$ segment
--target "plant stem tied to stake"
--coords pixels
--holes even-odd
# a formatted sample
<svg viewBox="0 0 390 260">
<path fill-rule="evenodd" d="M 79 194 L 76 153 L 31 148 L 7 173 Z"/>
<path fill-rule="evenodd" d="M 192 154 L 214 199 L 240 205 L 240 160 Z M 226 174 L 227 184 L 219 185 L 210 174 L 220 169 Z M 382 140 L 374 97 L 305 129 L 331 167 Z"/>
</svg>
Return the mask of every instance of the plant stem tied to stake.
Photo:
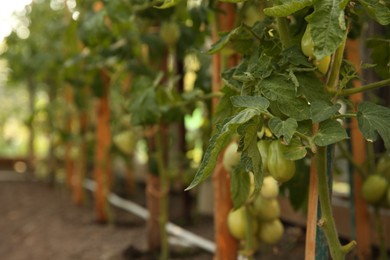
<svg viewBox="0 0 390 260">
<path fill-rule="evenodd" d="M 356 242 L 352 241 L 346 245 L 342 246 L 339 240 L 332 212 L 331 202 L 329 189 L 327 184 L 326 165 L 326 147 L 319 147 L 315 158 L 317 168 L 318 180 L 319 197 L 321 208 L 322 216 L 318 223 L 324 232 L 327 239 L 330 252 L 332 259 L 337 260 L 341 260 L 345 258 L 346 254 L 356 246 Z"/>
</svg>

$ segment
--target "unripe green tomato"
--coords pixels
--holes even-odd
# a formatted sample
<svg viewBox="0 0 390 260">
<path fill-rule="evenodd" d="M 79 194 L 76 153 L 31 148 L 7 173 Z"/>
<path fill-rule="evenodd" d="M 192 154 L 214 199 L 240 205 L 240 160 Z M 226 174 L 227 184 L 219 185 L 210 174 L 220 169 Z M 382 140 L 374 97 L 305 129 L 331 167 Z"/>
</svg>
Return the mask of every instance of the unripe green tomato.
<svg viewBox="0 0 390 260">
<path fill-rule="evenodd" d="M 245 207 L 241 207 L 234 211 L 232 210 L 229 212 L 227 220 L 228 229 L 231 235 L 235 238 L 239 240 L 245 240 L 246 236 L 246 228 L 247 226 L 246 221 L 246 217 L 247 211 Z M 251 223 L 254 230 L 253 234 L 258 228 L 258 223 L 254 220 L 256 219 L 252 218 L 252 223 Z"/>
<path fill-rule="evenodd" d="M 258 195 L 255 199 L 253 203 L 253 214 L 257 216 L 262 221 L 270 221 L 276 219 L 280 217 L 280 206 L 277 200 L 275 199 L 268 199 L 264 198 L 260 195 Z"/>
<path fill-rule="evenodd" d="M 378 173 L 383 175 L 384 176 L 389 180 L 390 180 L 390 155 L 387 154 L 383 156 L 379 159 L 377 166 L 377 171 Z"/>
<path fill-rule="evenodd" d="M 169 46 L 174 46 L 178 40 L 180 36 L 180 28 L 178 24 L 174 22 L 164 22 L 161 26 L 160 31 L 160 35 L 164 42 Z"/>
<path fill-rule="evenodd" d="M 314 53 L 314 43 L 311 36 L 310 27 L 311 29 L 310 25 L 307 25 L 306 29 L 301 39 L 301 49 L 305 56 L 310 57 L 308 58 L 313 59 L 315 58 Z"/>
<path fill-rule="evenodd" d="M 276 244 L 282 237 L 284 232 L 284 228 L 283 225 L 279 219 L 274 219 L 276 220 L 266 222 L 262 222 L 260 225 L 259 234 L 260 241 L 270 245 Z"/>
<path fill-rule="evenodd" d="M 260 153 L 262 161 L 262 165 L 263 173 L 268 172 L 267 162 L 268 152 L 268 151 L 271 141 L 261 139 L 257 144 L 258 148 L 258 149 Z"/>
<path fill-rule="evenodd" d="M 375 174 L 367 177 L 362 186 L 362 197 L 369 203 L 374 203 L 372 204 L 379 202 L 385 195 L 388 187 L 388 183 L 386 179 L 382 176 L 377 174 Z"/>
<path fill-rule="evenodd" d="M 226 170 L 229 172 L 231 172 L 235 166 L 239 163 L 241 155 L 241 153 L 239 152 L 237 152 L 238 146 L 239 145 L 235 142 L 233 142 L 229 144 L 225 150 L 223 157 L 222 163 L 225 170 Z"/>
<path fill-rule="evenodd" d="M 279 193 L 279 186 L 276 180 L 271 176 L 268 176 L 264 177 L 262 186 L 260 191 L 260 195 L 265 198 L 268 199 L 276 199 Z"/>
<path fill-rule="evenodd" d="M 267 159 L 267 164 L 269 172 L 272 177 L 279 182 L 285 182 L 290 180 L 295 174 L 296 169 L 295 166 L 295 162 L 284 158 L 282 150 L 282 144 L 277 139 L 270 144 L 269 151 Z"/>
<path fill-rule="evenodd" d="M 331 58 L 329 55 L 327 56 L 326 56 L 320 60 L 315 60 L 314 63 L 315 65 L 321 73 L 325 75 L 327 72 L 330 64 Z"/>
<path fill-rule="evenodd" d="M 113 143 L 117 146 L 120 151 L 128 155 L 131 155 L 134 151 L 136 142 L 134 134 L 134 132 L 130 130 L 126 130 L 128 131 L 124 131 L 118 134 L 113 137 Z"/>
</svg>

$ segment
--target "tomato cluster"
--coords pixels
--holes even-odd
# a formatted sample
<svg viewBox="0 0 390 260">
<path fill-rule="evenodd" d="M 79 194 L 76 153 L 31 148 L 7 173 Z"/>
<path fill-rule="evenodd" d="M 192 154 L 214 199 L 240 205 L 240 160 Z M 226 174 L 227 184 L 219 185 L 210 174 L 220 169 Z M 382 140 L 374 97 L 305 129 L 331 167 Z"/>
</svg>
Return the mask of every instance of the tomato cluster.
<svg viewBox="0 0 390 260">
<path fill-rule="evenodd" d="M 252 172 L 249 173 L 251 185 L 250 190 L 250 194 L 244 206 L 230 212 L 228 216 L 227 223 L 231 235 L 245 244 L 248 232 L 252 232 L 254 244 L 256 248 L 260 242 L 271 245 L 276 243 L 282 238 L 284 231 L 283 225 L 279 218 L 281 213 L 280 206 L 277 198 L 279 194 L 279 183 L 287 181 L 293 177 L 295 173 L 295 162 L 283 158 L 282 145 L 279 140 L 267 140 L 263 139 L 258 142 L 258 147 L 262 161 L 262 169 L 265 176 L 260 191 L 254 194 L 254 177 Z M 225 151 L 223 159 L 223 166 L 230 174 L 240 161 L 241 154 L 237 150 L 239 145 L 235 142 L 231 142 L 228 146 Z M 252 228 L 252 230 L 248 230 L 248 226 Z"/>
</svg>

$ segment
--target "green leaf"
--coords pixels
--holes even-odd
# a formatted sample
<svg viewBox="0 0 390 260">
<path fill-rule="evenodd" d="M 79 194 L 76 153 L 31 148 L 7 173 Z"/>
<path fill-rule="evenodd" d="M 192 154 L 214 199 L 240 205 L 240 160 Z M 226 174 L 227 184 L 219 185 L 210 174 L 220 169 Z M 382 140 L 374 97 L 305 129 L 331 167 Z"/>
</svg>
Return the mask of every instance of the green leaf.
<svg viewBox="0 0 390 260">
<path fill-rule="evenodd" d="M 360 130 L 365 138 L 369 141 L 373 141 L 377 140 L 378 134 L 382 137 L 384 143 L 387 150 L 390 150 L 390 109 L 370 102 L 363 102 L 358 105 L 357 111 L 357 115 L 358 125 Z"/>
<path fill-rule="evenodd" d="M 382 25 L 386 25 L 390 24 L 390 11 L 388 7 L 382 2 L 378 0 L 358 0 L 364 8 L 370 17 L 372 18 Z"/>
<path fill-rule="evenodd" d="M 260 118 L 258 117 L 254 117 L 254 118 L 246 123 L 241 125 L 237 128 L 237 132 L 240 136 L 240 138 L 238 146 L 238 151 L 241 152 L 247 149 L 251 142 L 257 142 L 257 134 L 261 125 L 260 122 Z"/>
<path fill-rule="evenodd" d="M 307 152 L 306 148 L 301 142 L 298 138 L 293 138 L 288 146 L 281 146 L 283 147 L 282 152 L 284 157 L 289 160 L 298 160 L 303 158 L 306 156 Z"/>
<path fill-rule="evenodd" d="M 314 137 L 314 141 L 316 145 L 321 146 L 326 146 L 330 144 L 336 143 L 344 139 L 348 138 L 347 132 L 346 131 L 337 120 L 327 120 L 325 121 L 320 123 L 319 125 L 319 129 L 315 136 Z"/>
<path fill-rule="evenodd" d="M 299 84 L 298 91 L 298 95 L 301 96 L 301 95 L 307 99 L 307 101 L 311 103 L 316 101 L 321 100 L 329 102 L 330 98 L 331 100 L 331 95 L 325 91 L 325 89 L 324 85 L 314 73 L 295 73 L 295 75 L 297 79 Z"/>
<path fill-rule="evenodd" d="M 264 112 L 268 108 L 270 103 L 269 102 L 266 98 L 258 96 L 234 96 L 230 98 L 233 105 L 233 106 L 243 108 L 250 108 L 258 110 L 260 112 Z"/>
<path fill-rule="evenodd" d="M 254 116 L 259 115 L 257 110 L 248 108 L 241 111 L 236 115 L 231 118 L 228 122 L 224 124 L 222 128 L 211 138 L 210 143 L 205 153 L 201 163 L 197 171 L 193 180 L 190 185 L 185 189 L 187 190 L 191 189 L 196 186 L 210 176 L 215 167 L 217 160 L 219 154 L 236 131 L 239 125 L 243 124 L 251 120 Z"/>
<path fill-rule="evenodd" d="M 214 54 L 223 49 L 229 42 L 231 35 L 231 33 L 227 32 L 225 33 L 223 33 L 221 37 L 218 41 L 214 43 L 208 51 L 208 54 Z"/>
<path fill-rule="evenodd" d="M 218 0 L 222 2 L 235 3 L 245 2 L 247 0 Z"/>
<path fill-rule="evenodd" d="M 262 165 L 261 156 L 256 141 L 250 143 L 247 150 L 243 151 L 242 154 L 242 162 L 244 162 L 246 167 L 247 171 L 252 172 L 254 175 L 254 192 L 258 192 L 260 189 L 263 182 L 264 175 L 262 169 Z"/>
<path fill-rule="evenodd" d="M 311 103 L 311 116 L 313 123 L 316 123 L 321 122 L 328 119 L 339 111 L 341 107 L 341 105 L 337 103 L 330 106 L 327 102 L 319 100 Z"/>
<path fill-rule="evenodd" d="M 287 116 L 292 117 L 298 121 L 306 120 L 310 118 L 310 107 L 306 100 L 297 97 L 294 83 L 290 81 L 285 77 L 281 76 L 274 76 L 265 79 L 260 82 L 259 86 L 261 91 L 266 98 L 272 101 L 276 101 L 278 105 L 279 110 Z"/>
<path fill-rule="evenodd" d="M 269 120 L 268 125 L 271 130 L 278 138 L 282 136 L 283 136 L 284 141 L 288 144 L 289 144 L 291 140 L 293 135 L 297 129 L 298 125 L 296 120 L 292 118 L 288 118 L 288 119 L 284 121 L 279 118 L 275 117 L 274 117 Z"/>
<path fill-rule="evenodd" d="M 210 143 L 206 150 L 201 163 L 196 173 L 194 178 L 189 186 L 184 190 L 189 190 L 193 188 L 202 182 L 209 177 L 212 173 L 216 165 L 218 157 L 220 153 L 230 140 L 232 135 L 233 135 L 236 128 L 232 127 L 229 131 L 219 131 L 215 134 L 214 134 L 210 140 Z"/>
<path fill-rule="evenodd" d="M 244 53 L 249 51 L 250 49 L 251 51 L 251 47 L 253 44 L 253 37 L 243 25 L 238 26 L 238 27 L 227 33 L 222 34 L 222 36 L 217 42 L 212 45 L 208 52 L 208 54 L 213 54 L 221 50 L 230 42 L 231 42 L 234 47 L 236 51 Z"/>
<path fill-rule="evenodd" d="M 155 8 L 160 9 L 166 9 L 174 6 L 178 4 L 181 0 L 164 0 L 162 4 L 163 5 L 155 6 L 154 6 Z"/>
<path fill-rule="evenodd" d="M 335 51 L 342 42 L 346 31 L 345 19 L 344 14 L 344 7 L 342 6 L 345 1 L 339 0 L 314 0 L 314 11 L 311 15 L 307 17 L 307 20 L 311 26 L 311 34 L 314 44 L 314 54 L 317 60 L 319 60 L 326 56 L 330 55 L 335 52 Z"/>
<path fill-rule="evenodd" d="M 156 88 L 153 84 L 152 80 L 147 77 L 139 77 L 133 84 L 132 92 L 132 96 L 129 108 L 129 111 L 133 114 L 131 119 L 133 125 L 151 125 L 157 123 L 161 117 L 162 113 L 159 106 L 157 102 Z"/>
<path fill-rule="evenodd" d="M 236 167 L 230 175 L 231 179 L 231 196 L 233 204 L 234 209 L 236 209 L 240 207 L 245 203 L 248 198 L 250 190 L 250 180 L 249 173 L 241 170 L 239 167 Z"/>
<path fill-rule="evenodd" d="M 255 193 L 259 191 L 261 187 L 263 181 L 264 175 L 262 169 L 262 165 L 261 156 L 257 146 L 256 138 L 254 138 L 254 141 L 250 142 L 246 150 L 242 151 L 241 156 L 240 164 L 244 167 L 247 172 L 252 172 L 254 175 L 254 191 Z"/>
<path fill-rule="evenodd" d="M 252 120 L 246 124 L 239 127 L 237 131 L 240 136 L 239 149 L 241 152 L 241 156 L 240 165 L 248 172 L 253 172 L 254 176 L 255 191 L 259 191 L 263 180 L 262 165 L 261 156 L 257 144 L 257 135 L 260 125 L 260 119 L 257 117 Z"/>
<path fill-rule="evenodd" d="M 280 17 L 284 17 L 292 14 L 312 4 L 312 0 L 288 0 L 283 2 L 283 4 L 264 9 L 264 13 L 269 16 Z"/>
</svg>

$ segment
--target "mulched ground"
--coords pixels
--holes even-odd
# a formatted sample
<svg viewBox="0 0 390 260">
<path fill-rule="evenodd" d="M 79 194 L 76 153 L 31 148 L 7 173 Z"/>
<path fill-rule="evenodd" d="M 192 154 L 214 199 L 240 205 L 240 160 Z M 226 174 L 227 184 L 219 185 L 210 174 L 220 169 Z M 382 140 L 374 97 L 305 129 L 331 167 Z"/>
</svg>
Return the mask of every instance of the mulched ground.
<svg viewBox="0 0 390 260">
<path fill-rule="evenodd" d="M 145 221 L 131 214 L 114 208 L 115 223 L 108 225 L 95 223 L 91 201 L 83 206 L 77 206 L 72 203 L 69 192 L 62 186 L 50 187 L 46 184 L 36 182 L 8 181 L 1 178 L 0 171 L 0 260 L 7 260 L 100 260 L 158 259 L 157 256 L 143 253 L 146 249 L 146 238 Z M 262 253 L 255 259 L 303 259 L 303 233 L 299 228 L 287 227 L 285 238 L 275 247 L 262 249 Z M 209 216 L 198 220 L 196 225 L 187 228 L 193 232 L 201 235 L 212 240 L 212 220 Z M 173 259 L 184 259 L 205 260 L 214 258 L 210 254 L 198 249 L 186 250 L 186 255 L 171 257 Z"/>
</svg>

